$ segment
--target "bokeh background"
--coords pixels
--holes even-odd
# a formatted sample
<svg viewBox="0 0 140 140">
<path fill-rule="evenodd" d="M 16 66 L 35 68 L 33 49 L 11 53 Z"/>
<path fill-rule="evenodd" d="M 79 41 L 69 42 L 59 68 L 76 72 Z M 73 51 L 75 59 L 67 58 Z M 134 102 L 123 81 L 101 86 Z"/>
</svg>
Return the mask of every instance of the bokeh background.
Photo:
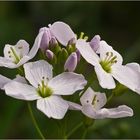
<svg viewBox="0 0 140 140">
<path fill-rule="evenodd" d="M 91 39 L 94 35 L 98 34 L 118 51 L 123 55 L 124 60 L 124 64 L 130 62 L 138 62 L 139 64 L 140 58 L 140 2 L 91 2 L 81 1 L 73 2 L 75 1 L 67 2 L 51 2 L 47 1 L 45 2 L 0 2 L 0 55 L 3 55 L 3 48 L 5 44 L 14 44 L 20 39 L 25 39 L 32 46 L 35 38 L 38 33 L 40 27 L 46 26 L 50 23 L 60 20 L 66 22 L 71 26 L 75 33 L 80 34 L 81 30 Z M 125 104 L 133 108 L 134 112 L 134 116 L 130 118 L 97 120 L 93 126 L 88 132 L 86 138 L 140 138 L 140 96 L 137 94 L 132 92 L 128 92 L 124 94 L 124 95 L 113 100 L 113 104 Z M 4 92 L 0 90 L 0 138 L 40 138 L 33 125 L 28 111 L 26 102 L 17 100 L 10 97 L 6 96 Z M 47 138 L 62 138 L 64 131 L 60 131 L 65 127 L 67 128 L 66 133 L 72 130 L 76 124 L 77 124 L 82 120 L 83 116 L 79 112 L 69 111 L 66 116 L 64 120 L 60 121 L 53 120 L 46 117 L 41 112 L 37 111 L 35 102 L 33 102 L 32 105 L 34 113 L 41 128 L 43 132 Z M 13 78 L 15 74 L 15 70 L 9 70 L 5 68 L 0 68 L 0 73 L 6 76 Z M 70 138 L 80 138 L 85 128 L 79 128 Z M 58 124 L 62 129 L 58 128 Z M 66 119 L 69 121 L 66 124 Z"/>
</svg>

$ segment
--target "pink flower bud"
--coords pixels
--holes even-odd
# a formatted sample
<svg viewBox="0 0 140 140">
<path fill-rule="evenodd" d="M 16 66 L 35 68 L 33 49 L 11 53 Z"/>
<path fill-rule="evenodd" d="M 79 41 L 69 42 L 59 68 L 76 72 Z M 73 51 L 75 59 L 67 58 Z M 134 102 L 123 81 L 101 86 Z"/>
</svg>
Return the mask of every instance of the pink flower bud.
<svg viewBox="0 0 140 140">
<path fill-rule="evenodd" d="M 58 43 L 55 37 L 53 35 L 49 43 L 50 47 L 53 47 L 57 45 Z"/>
<path fill-rule="evenodd" d="M 46 50 L 46 55 L 48 59 L 52 60 L 54 55 L 54 53 L 52 51 L 48 50 Z"/>
<path fill-rule="evenodd" d="M 43 51 L 47 49 L 48 49 L 50 40 L 51 40 L 52 36 L 52 35 L 49 28 L 45 27 L 44 27 L 40 29 L 39 32 L 43 32 L 43 34 L 41 40 L 40 47 Z"/>
<path fill-rule="evenodd" d="M 75 69 L 77 65 L 77 56 L 76 52 L 73 52 L 67 59 L 64 66 L 64 70 L 68 70 L 69 72 L 73 72 Z"/>
</svg>

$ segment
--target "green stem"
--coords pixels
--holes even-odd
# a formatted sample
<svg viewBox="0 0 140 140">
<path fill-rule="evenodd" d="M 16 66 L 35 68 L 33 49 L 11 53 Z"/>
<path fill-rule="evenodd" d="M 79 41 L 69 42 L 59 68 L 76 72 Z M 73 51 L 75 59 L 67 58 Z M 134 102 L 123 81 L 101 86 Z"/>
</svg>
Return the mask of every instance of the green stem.
<svg viewBox="0 0 140 140">
<path fill-rule="evenodd" d="M 79 123 L 79 124 L 75 126 L 76 127 L 71 130 L 73 131 L 71 131 L 67 134 L 66 138 L 68 138 L 76 131 L 83 125 L 83 122 Z"/>
<path fill-rule="evenodd" d="M 88 131 L 88 127 L 87 130 L 86 128 L 82 136 L 82 139 L 85 139 L 86 136 Z"/>
<path fill-rule="evenodd" d="M 113 91 L 109 97 L 108 96 L 107 103 L 109 103 L 114 96 L 114 95 Z"/>
<path fill-rule="evenodd" d="M 28 101 L 27 105 L 28 103 L 28 107 L 32 121 L 38 133 L 43 140 L 45 140 L 45 138 L 41 131 L 39 127 L 33 114 L 33 113 L 30 103 Z"/>
</svg>

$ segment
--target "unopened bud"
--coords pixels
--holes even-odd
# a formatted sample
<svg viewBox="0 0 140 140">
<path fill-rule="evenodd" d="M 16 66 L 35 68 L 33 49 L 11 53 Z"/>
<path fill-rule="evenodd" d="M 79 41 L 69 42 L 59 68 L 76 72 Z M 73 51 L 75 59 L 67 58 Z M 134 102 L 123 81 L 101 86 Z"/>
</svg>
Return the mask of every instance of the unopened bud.
<svg viewBox="0 0 140 140">
<path fill-rule="evenodd" d="M 50 47 L 53 47 L 57 45 L 58 43 L 55 37 L 52 37 L 49 43 Z"/>
<path fill-rule="evenodd" d="M 62 48 L 61 53 L 61 59 L 65 60 L 66 58 L 67 60 L 68 54 L 68 53 L 66 49 L 64 48 Z"/>
<path fill-rule="evenodd" d="M 71 38 L 73 39 L 69 40 L 68 45 L 71 45 L 76 44 L 76 38 Z"/>
<path fill-rule="evenodd" d="M 99 35 L 95 35 L 90 42 L 90 45 L 92 49 L 96 52 L 98 50 L 100 43 L 100 41 L 101 39 Z"/>
<path fill-rule="evenodd" d="M 46 50 L 46 55 L 48 59 L 52 60 L 54 55 L 54 53 L 52 51 L 48 50 Z"/>
<path fill-rule="evenodd" d="M 73 72 L 75 69 L 77 65 L 77 55 L 74 51 L 67 59 L 64 66 L 64 70 L 68 70 L 69 72 Z"/>
<path fill-rule="evenodd" d="M 47 49 L 48 49 L 50 40 L 51 40 L 52 36 L 49 28 L 45 27 L 44 27 L 40 29 L 39 32 L 43 32 L 43 34 L 41 40 L 40 47 L 43 51 Z"/>
</svg>

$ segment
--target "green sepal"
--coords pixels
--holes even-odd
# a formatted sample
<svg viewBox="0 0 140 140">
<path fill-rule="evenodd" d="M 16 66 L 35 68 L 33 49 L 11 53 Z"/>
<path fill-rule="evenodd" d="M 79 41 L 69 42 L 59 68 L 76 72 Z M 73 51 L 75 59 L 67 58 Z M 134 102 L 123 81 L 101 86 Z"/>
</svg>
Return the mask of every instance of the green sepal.
<svg viewBox="0 0 140 140">
<path fill-rule="evenodd" d="M 50 49 L 57 57 L 57 55 L 61 50 L 61 46 L 58 45 L 60 44 L 56 44 L 55 46 L 50 47 Z"/>
<path fill-rule="evenodd" d="M 55 54 L 53 55 L 53 59 L 51 60 L 50 61 L 51 64 L 54 65 L 57 63 L 57 58 Z"/>
<path fill-rule="evenodd" d="M 39 59 L 43 59 L 46 60 L 47 56 L 46 58 L 45 51 L 42 51 L 40 48 L 38 52 L 39 58 Z"/>
<path fill-rule="evenodd" d="M 71 53 L 76 51 L 76 48 L 74 44 L 72 45 L 68 45 L 66 48 L 69 54 L 71 54 Z"/>
<path fill-rule="evenodd" d="M 64 48 L 62 48 L 60 52 L 59 52 L 57 57 L 58 59 L 58 63 L 62 63 L 65 62 L 68 57 L 68 53 L 66 49 Z"/>
</svg>

